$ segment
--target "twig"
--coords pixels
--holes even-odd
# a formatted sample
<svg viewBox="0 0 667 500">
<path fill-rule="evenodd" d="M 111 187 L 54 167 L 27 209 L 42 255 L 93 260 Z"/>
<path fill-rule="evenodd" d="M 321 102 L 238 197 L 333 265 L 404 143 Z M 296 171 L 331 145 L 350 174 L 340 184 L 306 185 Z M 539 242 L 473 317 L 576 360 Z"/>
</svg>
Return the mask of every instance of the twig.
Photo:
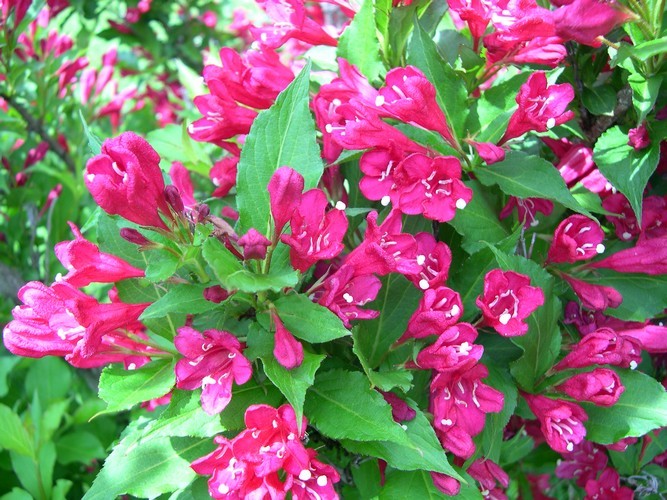
<svg viewBox="0 0 667 500">
<path fill-rule="evenodd" d="M 28 125 L 28 130 L 40 136 L 48 144 L 50 149 L 57 155 L 58 155 L 72 173 L 76 174 L 77 168 L 72 158 L 57 140 L 48 134 L 39 120 L 34 117 L 20 104 L 13 97 L 4 93 L 0 93 L 0 98 L 4 99 L 8 105 L 15 109 Z"/>
</svg>

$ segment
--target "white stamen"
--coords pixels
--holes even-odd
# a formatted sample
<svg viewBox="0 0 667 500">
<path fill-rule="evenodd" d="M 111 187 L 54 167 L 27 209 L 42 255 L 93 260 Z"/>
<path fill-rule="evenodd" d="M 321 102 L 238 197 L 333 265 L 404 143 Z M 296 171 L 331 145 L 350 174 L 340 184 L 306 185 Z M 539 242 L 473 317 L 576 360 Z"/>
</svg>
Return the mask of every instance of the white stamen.
<svg viewBox="0 0 667 500">
<path fill-rule="evenodd" d="M 455 316 L 459 315 L 460 311 L 460 307 L 459 306 L 455 304 L 452 308 L 450 312 L 451 316 Z"/>
<path fill-rule="evenodd" d="M 306 469 L 303 469 L 299 474 L 299 476 L 298 476 L 301 481 L 307 481 L 311 479 L 312 475 L 310 471 Z"/>
<path fill-rule="evenodd" d="M 547 120 L 546 125 L 547 129 L 551 129 L 552 128 L 556 125 L 556 121 L 555 118 L 552 117 Z"/>
<path fill-rule="evenodd" d="M 95 174 L 90 173 L 92 174 L 86 174 L 86 178 L 89 182 L 93 182 L 95 177 Z"/>
<path fill-rule="evenodd" d="M 508 312 L 504 312 L 506 313 L 501 314 L 499 318 L 498 317 L 499 322 L 503 325 L 507 325 L 511 318 L 511 316 Z"/>
<path fill-rule="evenodd" d="M 336 209 L 341 210 L 341 211 L 346 209 L 346 205 L 344 202 L 340 201 L 338 201 L 337 203 L 336 201 L 335 207 Z"/>
<path fill-rule="evenodd" d="M 416 259 L 416 261 L 418 265 L 422 265 L 424 264 L 426 259 L 424 255 L 418 255 Z"/>
<path fill-rule="evenodd" d="M 354 300 L 352 296 L 348 293 L 344 293 L 343 295 L 343 299 L 348 303 L 352 303 Z"/>
<path fill-rule="evenodd" d="M 323 487 L 327 485 L 328 480 L 326 476 L 322 475 L 323 476 L 319 476 L 316 481 L 318 485 L 318 486 Z"/>
<path fill-rule="evenodd" d="M 467 203 L 466 201 L 462 199 L 458 199 L 456 202 L 456 208 L 460 210 L 464 209 L 467 205 Z"/>
<path fill-rule="evenodd" d="M 225 484 L 220 484 L 218 488 L 219 493 L 223 494 L 227 494 L 230 490 L 229 486 Z"/>
<path fill-rule="evenodd" d="M 566 446 L 567 451 L 572 452 L 574 448 L 574 446 L 572 442 L 568 442 L 568 444 Z"/>
<path fill-rule="evenodd" d="M 440 421 L 441 425 L 446 426 L 451 426 L 453 422 L 449 419 L 443 419 Z"/>
<path fill-rule="evenodd" d="M 330 134 L 332 133 L 333 129 L 333 128 L 332 124 L 326 124 L 325 129 L 326 132 Z"/>
<path fill-rule="evenodd" d="M 422 290 L 426 290 L 429 288 L 429 284 L 427 280 L 425 279 L 423 279 L 419 281 L 419 286 Z"/>
<path fill-rule="evenodd" d="M 638 365 L 636 361 L 634 361 L 634 360 L 630 362 L 630 367 L 633 371 L 634 370 L 636 369 Z"/>
<path fill-rule="evenodd" d="M 127 368 L 129 370 L 135 370 L 137 367 L 135 363 L 130 363 Z"/>
<path fill-rule="evenodd" d="M 632 235 L 630 233 L 626 232 L 625 231 L 622 235 L 622 237 L 625 241 L 626 240 L 630 239 Z"/>
<path fill-rule="evenodd" d="M 378 95 L 375 100 L 375 105 L 377 106 L 381 106 L 385 103 L 385 99 L 384 96 L 380 95 Z"/>
<path fill-rule="evenodd" d="M 380 202 L 382 206 L 388 206 L 388 205 L 390 202 L 390 197 L 388 196 L 383 196 Z"/>
<path fill-rule="evenodd" d="M 605 250 L 605 246 L 602 244 L 598 244 L 596 247 L 596 251 L 598 254 L 602 254 Z"/>
<path fill-rule="evenodd" d="M 203 390 L 207 386 L 211 384 L 215 384 L 217 383 L 216 379 L 211 376 L 212 375 L 206 375 L 202 380 L 202 386 Z"/>
</svg>

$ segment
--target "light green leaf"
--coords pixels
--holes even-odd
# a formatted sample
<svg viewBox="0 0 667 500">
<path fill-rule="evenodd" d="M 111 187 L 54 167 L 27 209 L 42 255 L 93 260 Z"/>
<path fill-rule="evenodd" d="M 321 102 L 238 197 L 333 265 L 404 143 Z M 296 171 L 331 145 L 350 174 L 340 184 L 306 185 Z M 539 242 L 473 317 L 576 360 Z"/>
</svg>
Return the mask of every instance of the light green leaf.
<svg viewBox="0 0 667 500">
<path fill-rule="evenodd" d="M 309 109 L 309 87 L 310 61 L 296 78 L 279 96 L 274 105 L 267 110 L 261 112 L 254 121 L 243 147 L 238 167 L 237 184 L 237 204 L 239 212 L 239 233 L 244 233 L 252 227 L 265 235 L 269 235 L 270 207 L 267 186 L 275 170 L 282 166 L 289 166 L 304 175 L 306 189 L 315 187 L 323 172 L 323 165 L 315 135 L 315 124 Z"/>
<path fill-rule="evenodd" d="M 318 375 L 306 398 L 305 411 L 313 425 L 324 435 L 334 439 L 348 439 L 356 441 L 378 441 L 382 440 L 409 445 L 409 441 L 403 429 L 393 420 L 390 406 L 378 392 L 371 389 L 369 381 L 362 373 L 339 370 L 331 370 Z"/>
<path fill-rule="evenodd" d="M 325 342 L 350 335 L 350 331 L 346 329 L 340 319 L 328 309 L 311 301 L 307 296 L 299 294 L 284 295 L 274 302 L 279 316 L 287 329 L 296 337 L 312 343 L 318 343 Z"/>
<path fill-rule="evenodd" d="M 380 58 L 380 45 L 378 41 L 376 23 L 373 10 L 373 0 L 364 0 L 359 11 L 355 15 L 350 23 L 341 35 L 338 41 L 337 55 L 358 67 L 361 72 L 372 82 L 378 78 L 384 67 Z"/>
<path fill-rule="evenodd" d="M 175 382 L 174 363 L 171 359 L 155 360 L 137 370 L 128 370 L 116 365 L 106 366 L 101 375 L 99 385 L 99 396 L 109 404 L 104 412 L 113 412 L 128 409 L 139 403 L 163 396 L 172 388 Z"/>
<path fill-rule="evenodd" d="M 2 428 L 2 432 L 0 432 L 0 448 L 14 451 L 19 454 L 31 457 L 33 457 L 35 452 L 33 443 L 31 438 L 18 415 L 12 411 L 12 409 L 0 403 L 0 428 Z"/>
<path fill-rule="evenodd" d="M 613 186 L 627 197 L 640 224 L 641 224 L 643 194 L 649 179 L 655 170 L 660 156 L 658 143 L 654 144 L 648 148 L 638 151 L 628 145 L 628 136 L 617 126 L 606 131 L 596 142 L 594 150 L 594 159 L 601 172 Z"/>
<path fill-rule="evenodd" d="M 211 308 L 211 303 L 204 298 L 203 292 L 206 287 L 205 285 L 182 284 L 173 287 L 163 296 L 147 308 L 140 316 L 140 320 L 163 317 L 170 313 L 177 312 L 192 314 L 206 311 Z"/>
<path fill-rule="evenodd" d="M 77 462 L 88 465 L 94 459 L 105 458 L 107 454 L 99 439 L 94 434 L 82 430 L 78 430 L 64 435 L 56 441 L 57 459 L 59 463 L 66 465 L 70 463 Z"/>
<path fill-rule="evenodd" d="M 521 198 L 533 197 L 550 199 L 586 216 L 593 218 L 594 217 L 574 199 L 557 169 L 549 162 L 539 157 L 511 151 L 507 153 L 505 160 L 488 167 L 482 167 L 475 169 L 475 174 L 481 183 L 487 186 L 498 185 L 504 193 Z"/>
</svg>

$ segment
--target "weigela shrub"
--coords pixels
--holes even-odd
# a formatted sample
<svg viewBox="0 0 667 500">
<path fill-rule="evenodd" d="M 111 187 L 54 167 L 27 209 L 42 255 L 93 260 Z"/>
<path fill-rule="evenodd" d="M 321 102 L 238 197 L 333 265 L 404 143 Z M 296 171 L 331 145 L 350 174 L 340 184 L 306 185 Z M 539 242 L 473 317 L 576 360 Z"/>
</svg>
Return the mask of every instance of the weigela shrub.
<svg viewBox="0 0 667 500">
<path fill-rule="evenodd" d="M 459 494 L 473 497 L 628 498 L 662 494 L 667 488 L 664 451 L 667 399 L 664 387 L 667 328 L 660 323 L 667 307 L 667 204 L 665 200 L 665 95 L 658 93 L 665 70 L 662 2 L 580 0 L 544 2 L 345 1 L 257 0 L 265 16 L 232 25 L 240 49 L 225 48 L 202 69 L 205 93 L 193 99 L 194 116 L 177 140 L 195 156 L 185 163 L 172 161 L 161 145 L 128 131 L 94 144 L 82 178 L 95 203 L 96 245 L 73 224 L 74 240 L 56 245 L 56 255 L 68 272 L 49 285 L 33 281 L 21 288 L 13 319 L 4 329 L 4 345 L 15 354 L 34 357 L 61 356 L 78 368 L 102 367 L 98 393 L 113 413 L 143 404 L 165 407 L 150 414 L 137 412 L 85 497 L 209 494 L 212 498 L 431 498 Z M 105 301 L 81 289 L 93 283 L 113 284 Z M 142 1 L 127 21 L 149 11 Z M 15 23 L 24 11 L 18 1 L 12 6 Z M 204 171 L 196 155 L 206 155 Z"/>
</svg>

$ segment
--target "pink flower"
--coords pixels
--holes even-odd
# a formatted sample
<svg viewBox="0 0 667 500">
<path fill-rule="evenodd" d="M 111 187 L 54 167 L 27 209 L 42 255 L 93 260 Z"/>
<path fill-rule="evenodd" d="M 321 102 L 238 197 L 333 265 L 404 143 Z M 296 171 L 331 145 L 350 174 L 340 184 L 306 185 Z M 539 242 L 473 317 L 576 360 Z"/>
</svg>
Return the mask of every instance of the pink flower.
<svg viewBox="0 0 667 500">
<path fill-rule="evenodd" d="M 524 199 L 510 196 L 508 202 L 499 214 L 499 219 L 502 220 L 511 215 L 515 206 L 517 209 L 519 222 L 522 222 L 526 228 L 538 226 L 539 222 L 536 216 L 538 211 L 548 216 L 552 213 L 554 204 L 549 200 L 538 198 L 526 198 Z"/>
<path fill-rule="evenodd" d="M 274 337 L 275 343 L 273 353 L 277 361 L 284 367 L 289 370 L 297 367 L 301 365 L 303 361 L 303 347 L 301 343 L 295 339 L 291 332 L 285 327 L 275 310 L 271 310 L 271 316 L 275 326 L 275 332 Z"/>
<path fill-rule="evenodd" d="M 445 495 L 452 496 L 458 495 L 460 491 L 460 482 L 452 477 L 445 474 L 430 472 L 431 477 L 436 488 L 445 494 Z"/>
<path fill-rule="evenodd" d="M 480 459 L 474 461 L 467 469 L 468 474 L 476 480 L 479 484 L 482 495 L 486 498 L 495 500 L 506 499 L 507 497 L 503 491 L 509 487 L 509 476 L 499 465 L 492 461 L 487 459 Z"/>
<path fill-rule="evenodd" d="M 484 427 L 486 414 L 490 412 L 499 412 L 503 409 L 504 398 L 502 393 L 482 383 L 481 380 L 489 374 L 485 366 L 478 364 L 463 372 L 445 372 L 439 373 L 433 378 L 430 388 L 430 401 L 429 408 L 434 417 L 434 427 L 443 447 L 447 450 L 462 458 L 469 458 L 475 452 L 475 446 L 472 438 L 481 432 Z"/>
<path fill-rule="evenodd" d="M 620 251 L 600 261 L 590 264 L 590 267 L 611 269 L 620 273 L 641 273 L 651 275 L 658 275 L 667 274 L 667 237 L 662 238 L 648 239 L 642 239 L 638 241 L 635 247 Z"/>
<path fill-rule="evenodd" d="M 636 150 L 638 151 L 647 147 L 650 145 L 650 139 L 646 125 L 645 121 L 639 127 L 628 130 L 628 144 Z"/>
<path fill-rule="evenodd" d="M 416 416 L 416 411 L 412 408 L 402 399 L 393 393 L 389 392 L 379 391 L 387 403 L 391 406 L 392 412 L 392 418 L 397 422 L 412 421 Z"/>
<path fill-rule="evenodd" d="M 175 368 L 177 387 L 181 389 L 190 390 L 202 387 L 201 402 L 203 410 L 212 415 L 219 413 L 227 406 L 232 396 L 232 385 L 234 380 L 239 385 L 248 381 L 252 374 L 252 367 L 250 362 L 243 356 L 241 343 L 230 333 L 217 330 L 207 330 L 202 333 L 189 327 L 180 327 L 174 341 L 175 346 L 184 357 L 178 361 Z"/>
<path fill-rule="evenodd" d="M 364 320 L 376 318 L 380 311 L 361 309 L 366 303 L 374 301 L 382 285 L 380 280 L 371 274 L 355 275 L 355 270 L 351 265 L 343 264 L 337 271 L 325 280 L 319 290 L 315 292 L 313 299 L 318 303 L 326 307 L 338 316 L 347 328 L 351 328 L 351 321 L 359 319 Z"/>
<path fill-rule="evenodd" d="M 557 466 L 555 471 L 557 478 L 568 479 L 575 479 L 578 486 L 583 487 L 589 479 L 595 479 L 600 471 L 604 469 L 608 462 L 608 458 L 603 449 L 589 441 L 584 440 L 574 446 L 572 451 L 563 454 L 563 459 Z"/>
<path fill-rule="evenodd" d="M 395 68 L 389 71 L 385 78 L 385 86 L 380 89 L 374 103 L 377 107 L 381 116 L 394 118 L 413 125 L 440 133 L 444 139 L 454 145 L 455 141 L 449 128 L 445 116 L 436 100 L 436 91 L 433 85 L 419 69 L 413 66 L 408 66 L 404 68 Z"/>
<path fill-rule="evenodd" d="M 446 287 L 439 287 L 435 289 L 427 289 L 422 298 L 417 309 L 412 315 L 408 323 L 406 331 L 398 341 L 400 343 L 404 342 L 411 338 L 422 338 L 431 335 L 438 335 L 448 328 L 456 324 L 460 318 L 463 312 L 463 307 L 460 296 L 456 291 Z"/>
<path fill-rule="evenodd" d="M 476 299 L 476 304 L 482 311 L 486 324 L 492 327 L 503 336 L 515 336 L 525 334 L 528 330 L 528 325 L 523 321 L 540 306 L 544 304 L 544 295 L 541 288 L 530 286 L 530 277 L 510 271 L 503 271 L 499 269 L 494 269 L 485 275 L 483 294 Z"/>
<path fill-rule="evenodd" d="M 580 280 L 566 274 L 561 274 L 562 278 L 568 283 L 574 292 L 581 301 L 584 307 L 594 310 L 603 310 L 609 307 L 614 308 L 618 307 L 623 301 L 622 295 L 615 289 L 611 287 L 593 284 Z"/>
<path fill-rule="evenodd" d="M 616 193 L 608 196 L 602 201 L 602 207 L 606 210 L 619 216 L 607 216 L 607 219 L 614 225 L 616 236 L 622 240 L 629 240 L 639 235 L 641 230 L 630 203 L 624 195 L 620 193 Z"/>
<path fill-rule="evenodd" d="M 204 289 L 203 294 L 205 299 L 214 303 L 220 303 L 227 299 L 231 294 L 230 292 L 218 285 L 212 286 Z"/>
<path fill-rule="evenodd" d="M 348 222 L 344 210 L 337 207 L 328 211 L 329 203 L 325 194 L 319 189 L 312 189 L 302 195 L 298 206 L 292 214 L 290 223 L 292 234 L 282 236 L 280 240 L 290 246 L 290 260 L 293 267 L 298 270 L 304 272 L 316 262 L 336 257 L 344 248 L 342 241 L 348 226 Z"/>
<path fill-rule="evenodd" d="M 173 184 L 177 189 L 182 201 L 186 207 L 191 208 L 195 207 L 198 204 L 194 197 L 194 189 L 190 175 L 190 173 L 181 162 L 173 162 L 169 172 L 169 176 L 171 179 Z"/>
<path fill-rule="evenodd" d="M 398 206 L 403 213 L 412 215 L 421 214 L 428 219 L 446 222 L 454 218 L 457 209 L 464 209 L 472 198 L 472 190 L 461 181 L 461 164 L 457 158 L 441 156 L 431 158 L 419 152 L 408 156 L 398 164 L 393 174 L 393 178 L 397 184 L 398 198 Z"/>
<path fill-rule="evenodd" d="M 597 480 L 593 479 L 589 479 L 585 486 L 587 497 L 593 500 L 602 499 L 627 500 L 631 500 L 635 497 L 632 489 L 620 485 L 620 477 L 618 473 L 615 469 L 608 467 L 602 472 Z"/>
<path fill-rule="evenodd" d="M 250 228 L 245 235 L 240 238 L 237 243 L 244 249 L 244 259 L 246 260 L 255 259 L 262 260 L 266 257 L 267 249 L 271 244 L 270 240 L 253 228 Z"/>
<path fill-rule="evenodd" d="M 75 287 L 81 287 L 86 286 L 93 282 L 104 283 L 113 283 L 125 279 L 143 277 L 144 271 L 133 266 L 118 257 L 100 251 L 97 245 L 85 239 L 75 224 L 69 222 L 70 227 L 75 236 L 74 240 L 57 243 L 54 250 L 58 259 L 68 271 L 67 275 L 60 279 Z"/>
<path fill-rule="evenodd" d="M 481 359 L 484 349 L 481 345 L 474 344 L 478 334 L 472 325 L 465 323 L 460 323 L 445 330 L 434 344 L 424 349 L 418 354 L 415 365 L 421 369 L 432 369 L 438 372 L 453 371 L 464 372 L 475 365 Z"/>
<path fill-rule="evenodd" d="M 561 453 L 572 452 L 575 446 L 583 440 L 587 432 L 583 424 L 589 417 L 579 405 L 561 400 L 553 399 L 540 395 L 523 394 L 528 405 L 540 422 L 541 430 L 549 446 L 555 451 Z"/>
<path fill-rule="evenodd" d="M 610 328 L 599 328 L 593 332 L 585 335 L 581 341 L 574 346 L 569 354 L 555 366 L 556 370 L 587 367 L 593 365 L 611 365 L 626 368 L 636 368 L 641 361 L 641 353 L 642 347 L 639 341 L 633 338 L 614 331 Z"/>
<path fill-rule="evenodd" d="M 466 140 L 466 142 L 472 146 L 480 157 L 488 166 L 504 160 L 506 153 L 504 149 L 489 142 L 478 142 L 471 140 Z"/>
<path fill-rule="evenodd" d="M 209 173 L 210 178 L 216 189 L 213 191 L 212 196 L 219 197 L 226 197 L 232 188 L 236 185 L 237 169 L 239 158 L 235 156 L 224 158 L 214 164 Z"/>
<path fill-rule="evenodd" d="M 115 348 L 116 341 L 107 342 L 117 329 L 132 328 L 140 315 L 149 304 L 131 304 L 119 303 L 103 304 L 76 289 L 68 283 L 54 283 L 50 288 L 39 282 L 29 282 L 19 290 L 18 298 L 24 304 L 13 309 L 14 319 L 6 325 L 3 331 L 3 340 L 8 350 L 16 355 L 39 358 L 48 355 L 63 356 L 75 366 L 97 366 L 122 359 L 127 356 L 127 351 L 119 358 L 119 349 Z M 137 351 L 147 352 L 144 346 L 134 342 Z M 108 355 L 117 355 L 112 360 Z M 94 358 L 89 360 L 83 358 Z"/>
<path fill-rule="evenodd" d="M 212 93 L 195 97 L 193 102 L 199 111 L 204 117 L 195 121 L 188 126 L 188 132 L 194 140 L 202 142 L 210 142 L 219 146 L 226 140 L 240 134 L 247 134 L 258 113 L 252 109 L 239 105 L 226 94 L 218 94 Z"/>
<path fill-rule="evenodd" d="M 502 144 L 513 138 L 519 137 L 525 133 L 531 131 L 544 132 L 573 118 L 575 114 L 571 111 L 567 111 L 567 107 L 574 98 L 574 90 L 570 84 L 564 84 L 548 86 L 545 72 L 533 72 L 526 83 L 522 85 L 516 99 L 519 109 L 511 116 L 507 130 L 498 144 Z"/>
<path fill-rule="evenodd" d="M 565 41 L 573 40 L 581 44 L 597 47 L 601 45 L 600 37 L 606 34 L 617 26 L 629 20 L 631 16 L 620 10 L 620 4 L 597 0 L 573 0 L 572 2 L 552 12 L 551 17 L 555 26 L 556 34 Z"/>
<path fill-rule="evenodd" d="M 142 138 L 131 132 L 125 132 L 115 138 L 106 140 L 102 145 L 101 154 L 90 159 L 86 165 L 85 184 L 96 202 L 104 211 L 112 215 L 118 215 L 140 225 L 168 230 L 161 216 L 170 217 L 170 210 L 163 195 L 165 187 L 161 170 L 159 166 L 160 158 L 156 151 Z"/>
<path fill-rule="evenodd" d="M 604 233 L 598 224 L 587 217 L 577 214 L 569 217 L 562 221 L 555 230 L 553 239 L 548 254 L 548 261 L 555 263 L 572 263 L 577 261 L 590 259 L 604 252 L 605 248 L 603 244 L 604 237 Z"/>
<path fill-rule="evenodd" d="M 421 232 L 414 236 L 417 243 L 417 253 L 416 261 L 422 268 L 418 274 L 406 276 L 408 279 L 422 290 L 426 290 L 430 288 L 436 288 L 444 285 L 448 277 L 452 259 L 452 254 L 450 249 L 445 243 L 437 241 L 434 236 L 429 233 Z"/>
<path fill-rule="evenodd" d="M 396 272 L 406 275 L 414 275 L 421 271 L 422 266 L 417 263 L 417 244 L 415 239 L 411 234 L 401 233 L 402 227 L 401 212 L 394 208 L 381 224 L 377 224 L 378 212 L 372 211 L 367 217 L 367 227 L 364 237 L 364 241 L 347 256 L 346 263 L 354 268 L 357 275 L 376 274 L 383 276 L 392 272 Z"/>
<path fill-rule="evenodd" d="M 291 219 L 294 212 L 299 205 L 304 187 L 304 177 L 296 171 L 289 167 L 285 166 L 277 169 L 272 176 L 267 187 L 270 199 L 270 205 L 271 211 L 275 224 L 275 234 L 280 234 L 287 222 Z"/>
<path fill-rule="evenodd" d="M 616 373 L 612 370 L 601 368 L 597 368 L 590 372 L 580 373 L 573 376 L 557 386 L 557 390 L 566 394 L 577 401 L 587 401 L 600 406 L 613 406 L 618 400 L 625 389 Z"/>
<path fill-rule="evenodd" d="M 286 41 L 292 38 L 313 45 L 327 45 L 335 47 L 338 41 L 333 37 L 316 21 L 307 16 L 307 12 L 303 0 L 258 0 L 258 3 L 274 23 L 264 27 L 250 27 L 251 32 L 255 39 L 263 47 L 274 49 L 281 47 Z"/>
</svg>

